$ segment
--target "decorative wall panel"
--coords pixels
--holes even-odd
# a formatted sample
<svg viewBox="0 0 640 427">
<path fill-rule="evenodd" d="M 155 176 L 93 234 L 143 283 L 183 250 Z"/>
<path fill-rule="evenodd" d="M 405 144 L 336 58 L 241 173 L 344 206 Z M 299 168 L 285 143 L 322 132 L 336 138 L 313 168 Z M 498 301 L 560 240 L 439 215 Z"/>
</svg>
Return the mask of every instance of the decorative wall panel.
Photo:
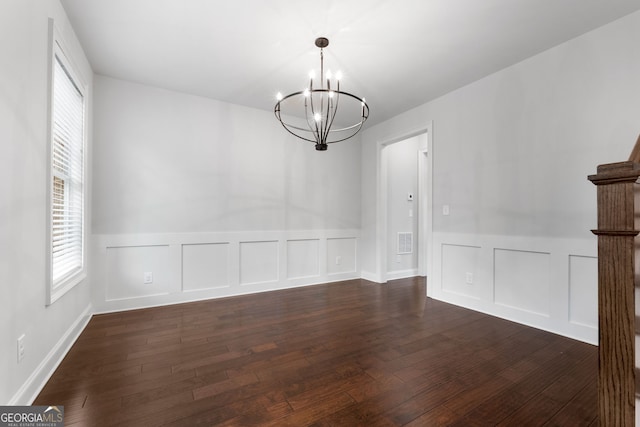
<svg viewBox="0 0 640 427">
<path fill-rule="evenodd" d="M 107 279 L 106 300 L 116 300 L 164 294 L 168 293 L 169 279 L 169 247 L 165 245 L 153 246 L 108 247 L 106 251 Z M 145 283 L 145 276 L 151 272 L 151 283 Z"/>
<path fill-rule="evenodd" d="M 188 244 L 182 245 L 182 287 L 183 291 L 187 291 L 220 288 L 229 286 L 229 243 L 213 243 L 211 244 Z"/>
<path fill-rule="evenodd" d="M 251 242 L 240 242 L 240 284 L 243 285 L 278 281 L 279 275 L 279 264 L 278 241 L 255 241 Z"/>
<path fill-rule="evenodd" d="M 320 241 L 317 239 L 306 239 L 304 240 L 291 240 L 287 241 L 287 278 L 291 279 L 309 277 L 314 277 L 319 275 L 319 247 Z"/>
<path fill-rule="evenodd" d="M 442 286 L 443 290 L 475 298 L 478 298 L 480 281 L 482 278 L 479 272 L 480 247 L 460 245 L 442 244 Z"/>
<path fill-rule="evenodd" d="M 356 272 L 357 268 L 356 249 L 356 238 L 331 238 L 327 240 L 327 270 L 328 274 L 334 274 Z"/>
<path fill-rule="evenodd" d="M 501 249 L 494 249 L 494 299 L 495 303 L 538 314 L 545 315 L 549 314 L 550 259 L 550 254 L 546 253 Z"/>
</svg>

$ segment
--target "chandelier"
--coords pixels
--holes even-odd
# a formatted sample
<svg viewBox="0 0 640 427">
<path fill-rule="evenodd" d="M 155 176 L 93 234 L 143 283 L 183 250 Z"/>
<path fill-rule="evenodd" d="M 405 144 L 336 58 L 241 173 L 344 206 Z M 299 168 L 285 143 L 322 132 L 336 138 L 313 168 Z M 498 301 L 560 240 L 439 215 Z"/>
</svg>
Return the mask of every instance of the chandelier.
<svg viewBox="0 0 640 427">
<path fill-rule="evenodd" d="M 359 132 L 369 115 L 369 108 L 365 99 L 340 90 L 341 71 L 334 74 L 330 71 L 324 72 L 323 49 L 329 45 L 329 40 L 323 36 L 315 40 L 315 44 L 320 50 L 320 69 L 319 84 L 314 87 L 315 71 L 310 72 L 310 79 L 309 88 L 284 96 L 280 93 L 277 94 L 277 102 L 274 109 L 275 116 L 286 130 L 298 138 L 315 143 L 316 150 L 323 151 L 327 150 L 329 144 L 346 140 L 354 136 Z M 341 101 L 342 103 L 339 116 L 337 111 Z"/>
</svg>

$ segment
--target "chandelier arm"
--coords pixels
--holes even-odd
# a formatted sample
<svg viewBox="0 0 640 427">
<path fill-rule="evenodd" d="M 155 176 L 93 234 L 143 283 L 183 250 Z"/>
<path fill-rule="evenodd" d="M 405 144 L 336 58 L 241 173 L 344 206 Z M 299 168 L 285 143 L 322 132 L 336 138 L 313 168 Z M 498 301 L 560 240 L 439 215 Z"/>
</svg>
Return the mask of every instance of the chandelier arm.
<svg viewBox="0 0 640 427">
<path fill-rule="evenodd" d="M 326 101 L 327 99 L 326 106 L 326 121 L 325 118 L 325 111 L 322 107 L 321 115 L 324 125 L 322 131 L 323 137 L 322 139 L 326 141 L 329 131 L 331 127 L 331 123 L 329 120 L 330 111 L 332 103 L 331 92 L 331 88 L 330 79 L 326 79 L 327 84 Z M 325 99 L 325 95 L 324 91 L 321 95 L 323 101 Z M 324 103 L 322 103 L 323 107 L 324 107 Z"/>
<path fill-rule="evenodd" d="M 354 129 L 357 129 L 352 132 L 347 136 L 343 138 L 337 140 L 325 142 L 328 144 L 340 142 L 344 141 L 356 135 L 360 130 L 364 124 L 364 122 L 368 119 L 369 111 L 368 105 L 358 97 L 351 94 L 344 92 L 340 92 L 350 96 L 359 100 L 363 103 L 363 114 L 361 118 L 360 122 L 350 126 L 338 129 L 333 129 L 334 133 L 342 132 Z"/>
<path fill-rule="evenodd" d="M 343 131 L 351 129 L 357 127 L 362 126 L 364 122 L 368 119 L 369 112 L 369 108 L 367 103 L 361 98 L 357 96 L 350 93 L 337 90 L 339 91 L 334 91 L 335 96 L 339 98 L 339 95 L 345 95 L 359 101 L 363 104 L 363 114 L 359 122 L 347 127 L 333 130 L 335 132 Z M 336 102 L 335 110 L 334 113 L 334 117 L 337 112 L 338 103 Z"/>
<path fill-rule="evenodd" d="M 332 99 L 328 97 L 327 102 L 327 113 L 326 120 L 324 120 L 325 124 L 323 129 L 322 138 L 325 142 L 329 139 L 329 135 L 331 131 L 331 127 L 333 123 L 332 116 L 330 115 L 331 113 L 331 109 Z"/>
<path fill-rule="evenodd" d="M 314 142 L 315 144 L 316 140 L 314 139 L 310 139 L 303 136 L 292 131 L 291 129 L 295 129 L 304 132 L 310 132 L 309 129 L 304 128 L 300 128 L 292 125 L 286 125 L 285 123 L 280 120 L 279 116 L 277 116 L 278 119 L 281 123 L 285 130 L 294 136 L 298 138 L 309 142 Z"/>
<path fill-rule="evenodd" d="M 285 124 L 286 128 L 288 128 L 298 130 L 304 132 L 312 133 L 313 131 L 308 128 L 299 127 L 291 124 Z"/>
<path fill-rule="evenodd" d="M 337 140 L 331 141 L 327 141 L 327 144 L 330 144 L 344 141 L 354 136 L 359 132 L 361 127 L 363 126 L 364 122 L 359 123 L 350 127 L 349 128 L 349 129 L 357 127 L 358 129 L 354 132 L 343 138 Z"/>
<path fill-rule="evenodd" d="M 306 119 L 309 130 L 315 137 L 315 142 L 319 144 L 321 137 L 320 129 L 318 127 L 318 121 L 315 120 L 315 111 L 313 99 L 313 90 L 309 94 L 309 102 L 311 106 L 311 120 L 308 113 L 307 115 L 307 109 L 305 112 Z M 305 109 L 306 107 L 306 98 L 305 100 Z"/>
<path fill-rule="evenodd" d="M 317 141 L 317 123 L 313 125 L 309 118 L 309 106 L 310 104 L 311 114 L 312 118 L 314 115 L 313 93 L 313 90 L 310 90 L 308 96 L 305 96 L 304 102 L 305 110 L 305 119 L 310 133 L 313 134 Z M 314 129 L 315 126 L 315 131 Z"/>
<path fill-rule="evenodd" d="M 326 136 L 325 134 L 327 122 L 325 119 L 324 115 L 325 105 L 325 100 L 324 93 L 320 93 L 320 106 L 321 110 L 319 124 L 319 134 L 318 134 L 320 141 L 324 141 L 326 140 Z M 327 96 L 327 110 L 328 108 L 328 104 L 329 100 Z"/>
<path fill-rule="evenodd" d="M 337 84 L 337 89 L 334 94 L 335 100 L 335 105 L 331 121 L 332 126 L 334 121 L 338 110 L 339 103 L 341 91 L 340 90 L 340 82 L 338 79 Z"/>
<path fill-rule="evenodd" d="M 311 142 L 316 142 L 316 140 L 307 138 L 302 135 L 304 134 L 298 134 L 290 129 L 294 129 L 303 132 L 313 133 L 313 131 L 307 128 L 303 128 L 290 124 L 286 123 L 282 120 L 280 102 L 278 102 L 274 109 L 274 114 L 285 130 L 294 136 L 300 139 Z M 287 98 L 303 93 L 303 91 L 291 94 L 281 100 L 281 101 Z"/>
<path fill-rule="evenodd" d="M 327 93 L 326 100 L 325 111 L 322 112 L 322 139 L 325 144 L 327 139 L 331 126 L 330 116 L 329 118 L 332 104 L 332 100 Z M 324 98 L 324 93 L 323 96 Z"/>
<path fill-rule="evenodd" d="M 309 117 L 307 107 L 307 98 L 308 98 L 311 108 L 311 115 L 315 120 L 315 112 L 313 100 L 313 95 L 314 91 L 313 86 L 313 77 L 312 79 L 311 77 L 310 82 L 309 96 L 305 98 L 305 117 L 306 115 L 307 124 L 311 132 L 315 134 L 317 131 L 317 125 L 316 123 L 313 127 L 311 124 L 309 120 Z M 315 132 L 313 128 L 314 126 L 315 128 Z"/>
<path fill-rule="evenodd" d="M 336 133 L 339 132 L 343 132 L 356 128 L 361 127 L 364 123 L 364 121 L 362 121 L 346 127 L 337 129 L 332 129 L 332 132 Z"/>
<path fill-rule="evenodd" d="M 328 141 L 329 134 L 330 134 L 333 123 L 338 110 L 339 101 L 340 97 L 339 84 L 338 85 L 338 90 L 334 93 L 335 103 L 332 116 L 331 115 L 330 122 L 330 126 L 328 126 L 326 134 L 326 138 Z M 329 117 L 328 120 L 329 122 Z"/>
</svg>

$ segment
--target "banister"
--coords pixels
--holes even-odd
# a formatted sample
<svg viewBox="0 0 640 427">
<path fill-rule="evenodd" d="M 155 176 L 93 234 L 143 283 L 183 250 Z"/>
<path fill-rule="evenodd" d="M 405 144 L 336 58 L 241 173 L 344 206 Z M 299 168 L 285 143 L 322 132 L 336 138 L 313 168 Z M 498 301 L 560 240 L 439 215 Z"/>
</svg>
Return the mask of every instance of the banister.
<svg viewBox="0 0 640 427">
<path fill-rule="evenodd" d="M 640 136 L 632 151 L 629 161 L 600 165 L 597 169 L 597 174 L 587 177 L 597 188 L 598 229 L 592 231 L 598 238 L 598 301 L 599 335 L 598 411 L 600 426 L 635 426 L 635 395 L 636 391 L 635 376 L 635 297 L 636 277 L 640 277 L 640 268 L 636 268 L 636 262 L 640 260 L 640 254 L 636 255 L 640 242 L 638 235 L 640 228 L 640 186 L 637 182 L 640 175 Z"/>
</svg>

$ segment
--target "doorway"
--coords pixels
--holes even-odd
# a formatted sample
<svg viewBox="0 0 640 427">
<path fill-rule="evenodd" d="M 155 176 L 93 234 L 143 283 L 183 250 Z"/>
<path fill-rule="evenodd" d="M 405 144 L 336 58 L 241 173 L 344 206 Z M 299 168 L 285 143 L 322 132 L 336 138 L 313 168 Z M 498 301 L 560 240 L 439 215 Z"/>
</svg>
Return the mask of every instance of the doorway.
<svg viewBox="0 0 640 427">
<path fill-rule="evenodd" d="M 377 237 L 376 241 L 378 274 L 381 282 L 411 275 L 428 276 L 432 271 L 432 180 L 433 162 L 432 139 L 432 126 L 430 122 L 425 128 L 399 137 L 378 143 L 378 178 Z M 417 188 L 413 189 L 407 185 L 397 183 L 403 179 L 396 179 L 394 168 L 398 167 L 397 151 L 399 147 L 394 144 L 410 144 L 406 141 L 412 141 L 409 149 L 413 151 L 410 162 L 416 162 L 411 166 L 417 169 Z M 408 231 L 412 227 L 412 250 L 416 252 L 411 264 L 406 259 L 406 254 L 399 254 L 398 245 L 406 236 L 398 235 Z M 390 194 L 390 190 L 398 192 L 400 194 Z M 430 296 L 429 286 L 427 284 L 427 295 Z"/>
</svg>

